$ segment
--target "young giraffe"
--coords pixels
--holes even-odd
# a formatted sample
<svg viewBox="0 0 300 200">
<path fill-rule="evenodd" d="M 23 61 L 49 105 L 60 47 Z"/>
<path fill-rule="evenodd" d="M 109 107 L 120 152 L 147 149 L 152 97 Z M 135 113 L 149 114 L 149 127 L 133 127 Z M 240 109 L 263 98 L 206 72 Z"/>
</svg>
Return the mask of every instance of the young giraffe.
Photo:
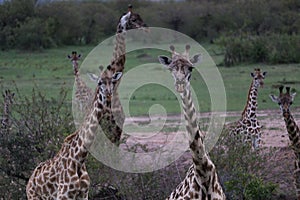
<svg viewBox="0 0 300 200">
<path fill-rule="evenodd" d="M 295 121 L 290 111 L 290 105 L 292 105 L 296 93 L 291 94 L 290 91 L 290 87 L 286 87 L 286 92 L 284 95 L 283 90 L 284 86 L 280 86 L 279 89 L 279 95 L 278 97 L 274 95 L 270 95 L 270 97 L 274 102 L 279 104 L 286 126 L 286 128 L 288 132 L 289 138 L 292 144 L 291 145 L 295 154 L 296 157 L 295 162 L 295 167 L 294 174 L 296 191 L 297 195 L 297 199 L 300 200 L 300 130 Z"/>
<path fill-rule="evenodd" d="M 267 72 L 265 72 L 261 73 L 260 69 L 255 69 L 253 74 L 252 72 L 251 75 L 253 78 L 252 82 L 249 89 L 248 95 L 247 102 L 241 117 L 237 124 L 230 132 L 230 134 L 235 136 L 239 135 L 242 136 L 243 140 L 246 141 L 251 141 L 252 143 L 252 148 L 255 149 L 259 148 L 261 141 L 261 127 L 262 127 L 259 123 L 257 119 L 256 110 L 257 112 L 257 103 L 258 89 L 259 87 L 263 87 L 264 82 L 263 81 Z"/>
<path fill-rule="evenodd" d="M 190 81 L 193 65 L 201 61 L 201 55 L 199 54 L 190 59 L 189 56 L 189 51 L 190 47 L 188 44 L 184 53 L 182 54 L 176 53 L 174 46 L 170 47 L 172 54 L 172 58 L 161 56 L 159 58 L 160 63 L 166 66 L 170 70 L 175 81 L 175 89 L 181 96 L 186 124 L 186 128 L 189 135 L 190 148 L 192 152 L 193 164 L 189 169 L 184 180 L 180 183 L 167 199 L 169 200 L 176 199 L 209 199 L 222 200 L 226 199 L 225 194 L 219 182 L 216 168 L 205 149 L 204 142 L 204 136 L 198 125 L 196 113 L 192 98 L 190 87 Z"/>
<path fill-rule="evenodd" d="M 9 90 L 5 90 L 5 92 L 3 94 L 4 104 L 3 115 L 1 121 L 1 133 L 4 134 L 9 134 L 11 127 L 11 122 L 10 118 L 11 112 L 11 107 L 13 103 L 13 100 L 15 93 L 13 93 Z"/>
<path fill-rule="evenodd" d="M 81 57 L 81 54 L 77 55 L 77 51 L 73 51 L 71 55 L 68 55 L 68 58 L 71 60 L 73 67 L 75 79 L 75 84 L 76 88 L 75 93 L 75 105 L 77 105 L 79 109 L 80 112 L 85 114 L 85 113 L 90 106 L 92 99 L 93 93 L 92 89 L 88 87 L 84 81 L 80 78 L 78 61 Z"/>
<path fill-rule="evenodd" d="M 93 103 L 89 112 L 80 128 L 72 134 L 65 138 L 64 142 L 59 152 L 53 158 L 39 164 L 35 169 L 30 178 L 26 188 L 27 197 L 29 200 L 42 199 L 58 199 L 62 200 L 73 199 L 88 199 L 88 193 L 90 181 L 85 164 L 88 154 L 88 150 L 94 140 L 96 131 L 98 127 L 99 123 L 102 119 L 105 112 L 109 109 L 107 106 L 107 102 L 111 101 L 112 95 L 113 95 L 114 83 L 121 77 L 122 73 L 114 73 L 111 71 L 107 70 L 102 73 L 98 81 L 94 97 Z"/>
</svg>

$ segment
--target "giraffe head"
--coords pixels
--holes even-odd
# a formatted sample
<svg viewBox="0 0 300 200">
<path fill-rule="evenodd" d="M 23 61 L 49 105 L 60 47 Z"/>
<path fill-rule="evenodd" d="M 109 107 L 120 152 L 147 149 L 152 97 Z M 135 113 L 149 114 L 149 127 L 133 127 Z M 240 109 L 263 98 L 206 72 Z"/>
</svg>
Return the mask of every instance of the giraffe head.
<svg viewBox="0 0 300 200">
<path fill-rule="evenodd" d="M 194 67 L 194 64 L 199 63 L 200 63 L 202 59 L 201 54 L 197 54 L 190 58 L 189 55 L 190 46 L 186 45 L 185 51 L 182 54 L 175 52 L 175 47 L 171 44 L 170 49 L 172 52 L 172 58 L 170 58 L 166 56 L 159 56 L 159 62 L 167 67 L 170 71 L 175 81 L 174 85 L 177 92 L 182 93 L 187 89 L 189 88 L 190 84 L 191 73 Z"/>
<path fill-rule="evenodd" d="M 75 76 L 78 72 L 78 68 L 79 69 L 78 63 L 77 61 L 81 58 L 81 54 L 77 55 L 77 52 L 76 51 L 72 51 L 72 54 L 70 55 L 68 55 L 68 59 L 70 59 L 72 63 L 74 71 Z"/>
<path fill-rule="evenodd" d="M 88 73 L 89 77 L 93 80 L 97 82 L 98 99 L 103 105 L 108 106 L 109 106 L 111 102 L 114 89 L 117 82 L 121 77 L 122 76 L 122 72 L 114 72 L 110 66 L 110 65 L 105 69 L 107 70 L 102 71 L 100 77 L 94 74 Z"/>
<path fill-rule="evenodd" d="M 279 95 L 278 97 L 274 95 L 270 95 L 270 99 L 271 98 L 273 102 L 278 103 L 283 114 L 288 113 L 289 111 L 290 105 L 292 105 L 294 98 L 296 94 L 297 93 L 290 93 L 290 87 L 286 87 L 286 93 L 283 93 L 283 90 L 284 86 L 280 86 L 279 89 Z"/>
<path fill-rule="evenodd" d="M 136 29 L 142 29 L 147 28 L 147 26 L 143 21 L 139 14 L 133 12 L 132 10 L 132 6 L 130 3 L 128 6 L 128 12 L 124 14 L 120 17 L 117 29 L 117 33 L 122 33 L 127 31 L 125 30 Z"/>
<path fill-rule="evenodd" d="M 264 81 L 263 81 L 267 73 L 268 72 L 264 72 L 262 73 L 259 68 L 255 68 L 257 69 L 254 69 L 254 73 L 251 73 L 251 75 L 253 78 L 253 84 L 256 88 L 261 87 L 263 87 L 264 83 Z"/>
</svg>

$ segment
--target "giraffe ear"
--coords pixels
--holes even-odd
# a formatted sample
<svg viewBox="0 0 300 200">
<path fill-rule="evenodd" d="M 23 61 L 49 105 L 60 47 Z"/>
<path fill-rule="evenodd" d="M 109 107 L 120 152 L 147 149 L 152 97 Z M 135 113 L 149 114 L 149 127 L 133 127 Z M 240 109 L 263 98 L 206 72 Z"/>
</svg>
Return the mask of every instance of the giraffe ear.
<svg viewBox="0 0 300 200">
<path fill-rule="evenodd" d="M 252 76 L 250 77 L 252 77 L 256 76 L 255 75 L 252 71 L 250 75 Z"/>
<path fill-rule="evenodd" d="M 197 54 L 193 56 L 190 60 L 192 64 L 198 64 L 202 62 L 202 55 L 201 54 Z"/>
<path fill-rule="evenodd" d="M 266 76 L 267 74 L 266 70 L 264 73 L 263 71 L 263 76 Z"/>
<path fill-rule="evenodd" d="M 172 61 L 169 57 L 165 56 L 158 56 L 158 59 L 160 63 L 166 66 L 168 66 Z"/>
<path fill-rule="evenodd" d="M 273 102 L 278 103 L 279 101 L 277 96 L 270 94 L 269 96 Z"/>
<path fill-rule="evenodd" d="M 114 82 L 118 81 L 121 77 L 123 73 L 121 72 L 117 72 L 113 75 L 112 80 L 112 82 Z"/>
<path fill-rule="evenodd" d="M 72 57 L 69 55 L 67 55 L 67 58 L 70 59 Z"/>
<path fill-rule="evenodd" d="M 92 73 L 87 73 L 89 77 L 92 81 L 97 82 L 99 78 L 98 76 Z"/>
</svg>

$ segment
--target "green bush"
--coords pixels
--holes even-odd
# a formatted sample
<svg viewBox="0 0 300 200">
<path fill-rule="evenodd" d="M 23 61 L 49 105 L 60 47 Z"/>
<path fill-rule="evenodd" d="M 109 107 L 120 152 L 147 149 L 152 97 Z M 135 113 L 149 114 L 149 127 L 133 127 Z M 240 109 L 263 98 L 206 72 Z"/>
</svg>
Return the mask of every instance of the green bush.
<svg viewBox="0 0 300 200">
<path fill-rule="evenodd" d="M 239 169 L 235 171 L 234 170 L 233 174 L 238 178 L 232 179 L 224 183 L 225 189 L 226 187 L 226 192 L 229 194 L 228 197 L 234 199 L 256 200 L 268 200 L 273 199 L 275 191 L 277 187 L 275 184 L 271 183 L 266 183 L 260 178 L 254 175 L 243 173 L 243 169 Z"/>
<path fill-rule="evenodd" d="M 275 34 L 259 36 L 244 35 L 242 36 L 235 36 L 221 37 L 215 42 L 219 45 L 224 48 L 224 66 L 230 66 L 246 62 L 247 63 L 267 63 L 271 64 L 280 63 L 300 63 L 300 35 L 289 35 L 285 34 L 281 35 Z"/>
<path fill-rule="evenodd" d="M 251 178 L 245 188 L 244 192 L 244 196 L 246 200 L 268 200 L 273 199 L 273 196 L 272 196 L 276 188 L 276 185 L 271 183 L 264 183 L 264 181 L 260 178 L 251 176 Z"/>
<path fill-rule="evenodd" d="M 72 107 L 66 103 L 67 90 L 62 87 L 59 95 L 55 98 L 49 98 L 35 86 L 32 91 L 32 94 L 24 96 L 18 91 L 18 87 L 10 90 L 16 93 L 11 109 L 10 118 L 12 122 L 12 126 L 8 134 L 5 134 L 4 130 L 0 129 L 0 141 L 1 145 L 0 152 L 1 156 L 0 163 L 0 199 L 26 199 L 25 187 L 30 176 L 35 167 L 41 162 L 46 160 L 54 156 L 60 147 L 64 137 L 68 134 L 72 133 L 74 128 L 73 121 L 70 108 Z"/>
<path fill-rule="evenodd" d="M 41 19 L 37 18 L 27 18 L 25 22 L 20 24 L 15 30 L 16 38 L 16 44 L 19 49 L 26 50 L 36 50 L 40 49 L 47 48 L 54 46 L 54 42 L 53 42 L 51 37 L 47 33 L 46 24 L 47 26 L 47 20 L 46 22 Z"/>
<path fill-rule="evenodd" d="M 190 0 L 181 2 L 173 1 L 134 1 L 134 11 L 139 12 L 147 25 L 154 27 L 160 27 L 173 29 L 186 34 L 199 42 L 212 42 L 224 35 L 234 40 L 231 46 L 222 46 L 227 49 L 226 65 L 231 65 L 240 62 L 251 60 L 258 60 L 263 62 L 267 58 L 265 54 L 265 45 L 261 45 L 268 42 L 264 37 L 257 42 L 255 38 L 270 34 L 283 34 L 294 35 L 300 33 L 300 23 L 298 11 L 299 5 L 299 1 L 295 0 L 277 0 L 271 1 L 267 0 L 263 1 L 259 0 L 243 1 L 230 0 L 221 2 L 216 0 L 199 2 Z M 127 9 L 127 2 L 122 0 L 108 1 L 78 1 L 74 3 L 71 1 L 49 1 L 35 5 L 36 1 L 30 0 L 16 0 L 12 1 L 4 1 L 0 6 L 0 45 L 2 49 L 15 48 L 31 49 L 32 48 L 40 43 L 42 47 L 34 47 L 38 49 L 51 47 L 52 44 L 59 45 L 97 44 L 105 38 L 111 36 L 115 33 L 117 24 L 119 18 Z M 250 55 L 246 52 L 242 52 L 240 57 L 237 55 L 241 49 L 244 51 L 252 46 L 257 49 Z M 274 55 L 269 57 L 274 61 L 277 61 L 276 51 L 273 51 Z M 288 62 L 295 59 L 287 59 L 279 58 L 279 62 Z M 242 36 L 242 41 L 251 45 L 242 44 L 237 35 Z M 250 38 L 244 37 L 245 35 L 254 36 L 255 42 Z M 24 36 L 17 34 L 23 31 Z M 38 32 L 29 32 L 34 30 Z M 33 22 L 28 21 L 29 18 Z M 22 45 L 18 44 L 22 41 Z M 34 42 L 31 46 L 30 42 Z"/>
<path fill-rule="evenodd" d="M 242 137 L 234 137 L 229 134 L 229 129 L 224 129 L 219 140 L 217 144 L 210 153 L 211 157 L 215 164 L 217 169 L 220 180 L 224 187 L 225 192 L 228 199 L 235 199 L 258 200 L 263 199 L 265 200 L 270 199 L 273 197 L 275 190 L 277 186 L 272 183 L 264 182 L 261 176 L 261 172 L 265 170 L 265 160 L 267 160 L 271 153 L 261 153 L 264 152 L 268 152 L 262 149 L 255 151 L 251 149 L 251 144 L 245 143 L 241 141 Z"/>
</svg>

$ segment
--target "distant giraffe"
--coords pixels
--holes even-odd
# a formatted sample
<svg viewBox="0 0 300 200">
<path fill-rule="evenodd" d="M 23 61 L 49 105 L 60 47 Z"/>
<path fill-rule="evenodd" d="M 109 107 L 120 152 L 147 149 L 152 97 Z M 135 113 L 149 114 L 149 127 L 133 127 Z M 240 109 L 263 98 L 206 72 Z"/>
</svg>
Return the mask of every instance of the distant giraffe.
<svg viewBox="0 0 300 200">
<path fill-rule="evenodd" d="M 13 93 L 9 90 L 5 90 L 5 92 L 3 94 L 4 104 L 3 113 L 1 121 L 1 133 L 4 134 L 9 134 L 11 127 L 11 106 L 12 106 L 15 93 Z"/>
<path fill-rule="evenodd" d="M 286 93 L 283 93 L 283 90 L 284 86 L 280 86 L 279 89 L 279 95 L 278 97 L 274 95 L 270 95 L 270 97 L 274 102 L 279 104 L 282 113 L 286 126 L 287 131 L 291 142 L 291 145 L 296 157 L 295 162 L 295 167 L 294 174 L 296 191 L 297 195 L 297 199 L 300 200 L 300 130 L 295 121 L 290 111 L 290 106 L 293 103 L 296 93 L 291 94 L 290 91 L 290 87 L 286 87 Z"/>
<path fill-rule="evenodd" d="M 204 136 L 200 129 L 197 121 L 197 117 L 191 94 L 190 85 L 191 72 L 194 64 L 200 62 L 201 55 L 198 54 L 189 59 L 189 51 L 190 47 L 188 44 L 184 53 L 180 54 L 176 52 L 174 46 L 170 47 L 172 54 L 172 58 L 161 56 L 159 58 L 160 63 L 166 66 L 170 71 L 175 81 L 175 89 L 181 96 L 186 124 L 186 128 L 189 136 L 190 148 L 192 152 L 193 164 L 189 169 L 184 180 L 180 183 L 167 199 L 169 200 L 182 199 L 202 199 L 204 200 L 209 199 L 222 200 L 226 199 L 225 195 L 218 179 L 216 168 L 205 149 L 204 141 Z"/>
<path fill-rule="evenodd" d="M 76 86 L 75 93 L 75 104 L 78 108 L 81 114 L 82 112 L 84 118 L 85 113 L 90 106 L 90 105 L 92 101 L 93 92 L 92 89 L 87 86 L 80 76 L 79 69 L 78 61 L 81 57 L 81 54 L 77 55 L 77 51 L 73 51 L 71 55 L 68 55 L 68 58 L 71 60 L 73 67 L 75 79 L 75 88 Z"/>
<path fill-rule="evenodd" d="M 252 148 L 255 149 L 259 148 L 261 141 L 261 126 L 258 121 L 256 111 L 257 113 L 257 103 L 258 89 L 259 87 L 263 87 L 264 82 L 263 81 L 267 72 L 260 73 L 262 72 L 258 68 L 253 71 L 255 72 L 250 74 L 253 78 L 253 79 L 248 92 L 247 102 L 241 117 L 237 123 L 237 124 L 230 132 L 230 134 L 235 136 L 239 135 L 244 139 L 242 140 L 252 142 Z"/>
<path fill-rule="evenodd" d="M 90 180 L 85 165 L 88 154 L 88 150 L 93 143 L 95 137 L 95 133 L 98 127 L 99 123 L 103 118 L 104 113 L 108 112 L 107 102 L 111 101 L 115 82 L 121 77 L 122 73 L 115 73 L 109 70 L 102 73 L 98 81 L 94 96 L 93 103 L 89 112 L 80 128 L 72 134 L 65 138 L 64 142 L 60 150 L 53 158 L 41 163 L 36 167 L 29 180 L 26 189 L 27 198 L 30 200 L 41 199 L 58 199 L 62 200 L 75 199 L 88 199 L 88 193 L 90 184 Z"/>
</svg>

